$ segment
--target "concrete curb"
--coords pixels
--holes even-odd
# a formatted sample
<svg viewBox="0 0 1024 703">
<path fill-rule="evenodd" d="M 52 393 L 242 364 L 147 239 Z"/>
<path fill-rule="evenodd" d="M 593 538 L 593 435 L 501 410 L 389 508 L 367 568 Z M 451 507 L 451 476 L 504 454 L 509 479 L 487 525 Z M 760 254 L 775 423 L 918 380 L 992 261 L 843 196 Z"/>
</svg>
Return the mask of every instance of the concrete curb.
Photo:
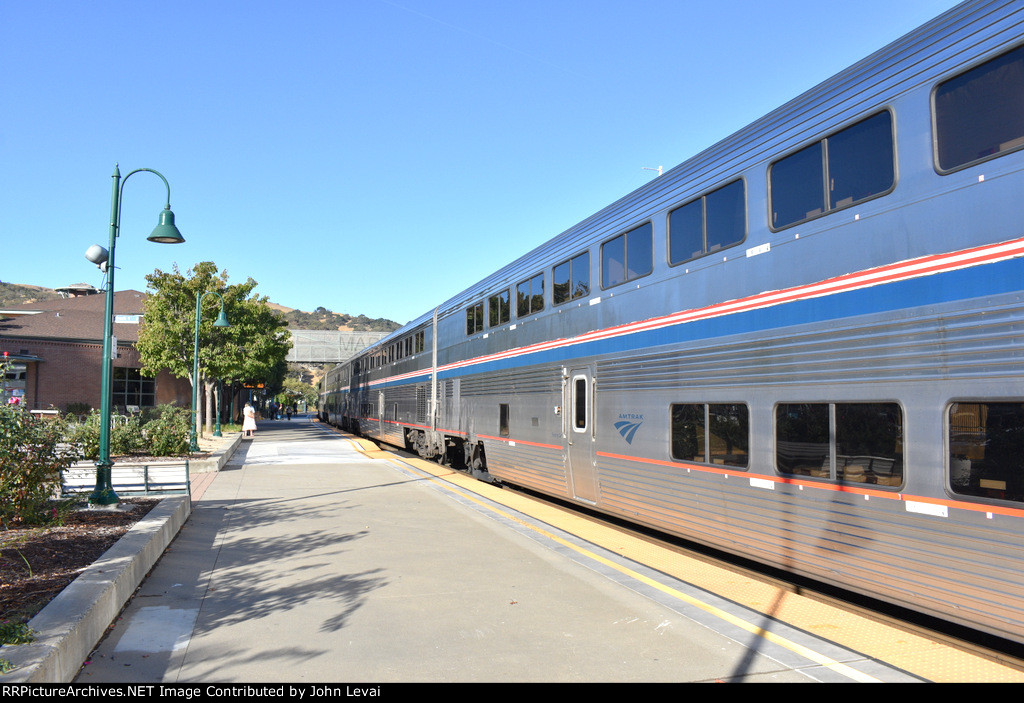
<svg viewBox="0 0 1024 703">
<path fill-rule="evenodd" d="M 197 460 L 190 460 L 189 465 L 190 474 L 203 473 L 219 471 L 230 458 L 241 443 L 242 435 L 240 432 L 229 439 L 227 446 L 222 450 L 217 452 L 212 458 Z"/>
<path fill-rule="evenodd" d="M 0 657 L 9 661 L 17 668 L 0 677 L 1 683 L 67 683 L 72 681 L 84 661 L 177 533 L 191 512 L 191 499 L 186 495 L 166 497 L 99 559 L 89 567 L 30 621 L 29 626 L 36 636 L 32 643 L 21 645 L 5 645 L 0 648 Z"/>
<path fill-rule="evenodd" d="M 0 646 L 0 658 L 11 662 L 15 668 L 7 674 L 0 675 L 0 683 L 70 683 L 106 631 L 177 534 L 191 513 L 192 501 L 189 495 L 178 495 L 165 498 L 95 562 L 81 574 L 27 624 L 36 636 L 29 644 Z M 240 434 L 212 459 L 202 460 L 199 473 L 219 471 L 240 444 Z"/>
</svg>

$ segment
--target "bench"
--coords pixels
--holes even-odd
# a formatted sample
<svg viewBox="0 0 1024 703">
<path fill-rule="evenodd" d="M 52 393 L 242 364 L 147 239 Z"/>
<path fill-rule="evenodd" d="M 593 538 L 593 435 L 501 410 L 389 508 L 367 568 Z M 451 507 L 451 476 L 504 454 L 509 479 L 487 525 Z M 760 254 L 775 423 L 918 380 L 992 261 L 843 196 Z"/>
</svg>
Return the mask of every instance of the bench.
<svg viewBox="0 0 1024 703">
<path fill-rule="evenodd" d="M 181 462 L 142 464 L 114 464 L 111 470 L 111 485 L 117 495 L 189 494 L 191 490 L 190 484 L 189 463 L 187 459 Z M 61 491 L 63 495 L 77 495 L 90 493 L 96 488 L 96 464 L 78 463 L 63 471 Z"/>
</svg>

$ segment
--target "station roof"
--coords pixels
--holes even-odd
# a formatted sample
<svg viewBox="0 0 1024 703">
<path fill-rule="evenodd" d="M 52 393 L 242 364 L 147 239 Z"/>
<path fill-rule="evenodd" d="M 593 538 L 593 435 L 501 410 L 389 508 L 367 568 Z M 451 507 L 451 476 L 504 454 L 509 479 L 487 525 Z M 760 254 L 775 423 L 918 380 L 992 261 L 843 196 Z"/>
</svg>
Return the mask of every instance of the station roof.
<svg viewBox="0 0 1024 703">
<path fill-rule="evenodd" d="M 92 295 L 46 300 L 9 307 L 0 311 L 0 337 L 8 337 L 99 342 L 103 340 L 105 305 L 105 293 Z M 113 333 L 119 342 L 136 343 L 147 294 L 135 290 L 119 291 L 114 294 L 114 320 Z"/>
</svg>

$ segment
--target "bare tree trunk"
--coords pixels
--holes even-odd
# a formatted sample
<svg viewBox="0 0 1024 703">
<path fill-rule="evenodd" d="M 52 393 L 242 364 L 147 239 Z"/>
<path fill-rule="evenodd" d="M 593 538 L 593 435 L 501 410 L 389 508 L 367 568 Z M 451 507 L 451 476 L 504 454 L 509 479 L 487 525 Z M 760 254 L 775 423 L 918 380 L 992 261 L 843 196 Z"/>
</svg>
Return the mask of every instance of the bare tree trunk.
<svg viewBox="0 0 1024 703">
<path fill-rule="evenodd" d="M 206 404 L 205 427 L 208 432 L 212 432 L 213 420 L 213 390 L 215 387 L 215 381 L 204 379 L 204 393 Z"/>
</svg>

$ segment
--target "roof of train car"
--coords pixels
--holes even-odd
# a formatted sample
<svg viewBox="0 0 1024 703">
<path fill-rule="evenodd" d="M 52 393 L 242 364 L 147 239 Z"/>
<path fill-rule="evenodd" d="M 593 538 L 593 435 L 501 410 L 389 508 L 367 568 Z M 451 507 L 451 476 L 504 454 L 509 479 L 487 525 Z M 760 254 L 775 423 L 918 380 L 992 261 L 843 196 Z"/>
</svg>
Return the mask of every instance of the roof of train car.
<svg viewBox="0 0 1024 703">
<path fill-rule="evenodd" d="M 658 212 L 683 203 L 760 164 L 802 146 L 825 131 L 888 103 L 909 89 L 934 80 L 972 57 L 983 57 L 1020 38 L 1024 12 L 1019 0 L 967 0 L 793 99 L 759 119 L 671 169 L 513 261 L 436 307 L 440 315 L 459 309 L 489 293 L 515 284 L 528 276 L 603 239 L 640 224 Z M 384 345 L 433 319 L 433 307 L 372 347 Z"/>
</svg>

